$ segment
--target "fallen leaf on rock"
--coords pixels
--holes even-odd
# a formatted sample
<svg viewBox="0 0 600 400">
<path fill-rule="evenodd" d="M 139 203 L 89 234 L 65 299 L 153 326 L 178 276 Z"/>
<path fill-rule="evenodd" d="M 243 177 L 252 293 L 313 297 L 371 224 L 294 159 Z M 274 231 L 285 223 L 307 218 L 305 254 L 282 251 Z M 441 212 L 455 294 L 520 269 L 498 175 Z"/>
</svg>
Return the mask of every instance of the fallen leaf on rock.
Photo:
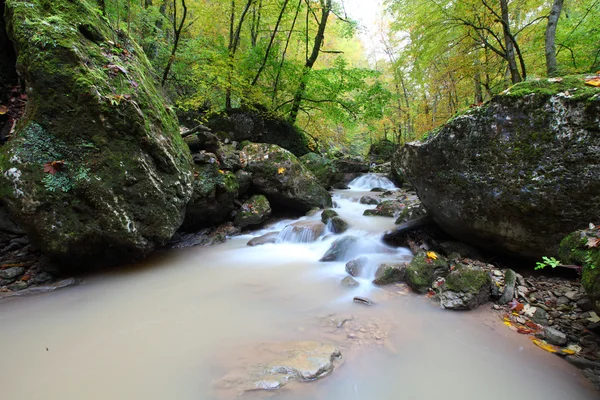
<svg viewBox="0 0 600 400">
<path fill-rule="evenodd" d="M 434 252 L 427 252 L 426 254 L 427 258 L 431 259 L 432 260 L 436 260 L 438 259 L 438 255 Z"/>
<path fill-rule="evenodd" d="M 0 105 L 0 115 L 4 115 L 4 114 L 8 113 L 9 110 L 8 107 L 4 106 L 5 105 Z"/>
<path fill-rule="evenodd" d="M 64 160 L 59 160 L 61 161 L 55 161 L 49 162 L 44 164 L 44 172 L 53 175 L 57 173 L 64 164 Z"/>
<path fill-rule="evenodd" d="M 279 173 L 277 174 L 283 174 L 285 172 L 285 168 L 281 167 L 282 168 L 279 168 L 277 172 Z"/>
<path fill-rule="evenodd" d="M 600 76 L 597 76 L 593 77 L 589 77 L 585 79 L 585 84 L 590 86 L 599 87 L 600 87 Z"/>
<path fill-rule="evenodd" d="M 588 248 L 597 248 L 600 243 L 600 238 L 588 238 L 588 240 L 587 244 L 586 244 Z"/>
</svg>

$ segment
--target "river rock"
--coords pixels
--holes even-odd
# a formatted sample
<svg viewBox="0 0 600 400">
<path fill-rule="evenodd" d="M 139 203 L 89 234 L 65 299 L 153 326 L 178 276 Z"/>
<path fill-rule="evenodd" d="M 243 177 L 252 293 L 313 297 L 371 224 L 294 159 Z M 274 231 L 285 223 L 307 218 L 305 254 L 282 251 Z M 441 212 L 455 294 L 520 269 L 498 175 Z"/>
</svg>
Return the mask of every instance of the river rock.
<svg viewBox="0 0 600 400">
<path fill-rule="evenodd" d="M 255 359 L 255 364 L 247 365 L 235 369 L 218 381 L 218 385 L 224 388 L 235 389 L 238 393 L 259 390 L 270 390 L 279 389 L 291 380 L 306 382 L 320 379 L 329 375 L 342 360 L 342 355 L 338 348 L 332 345 L 309 341 L 301 341 L 297 342 L 274 343 L 255 346 L 254 353 L 259 354 Z"/>
<path fill-rule="evenodd" d="M 247 246 L 251 246 L 251 247 L 260 245 L 276 243 L 277 240 L 279 235 L 279 232 L 270 232 L 258 237 L 254 238 L 250 240 L 247 244 Z"/>
<path fill-rule="evenodd" d="M 443 284 L 439 289 L 438 297 L 442 308 L 456 310 L 472 310 L 489 300 L 492 282 L 489 272 L 469 265 L 461 264 L 456 264 L 454 270 L 447 275 Z"/>
<path fill-rule="evenodd" d="M 372 283 L 380 286 L 405 281 L 406 271 L 408 265 L 407 263 L 397 264 L 391 264 L 388 263 L 379 265 L 379 266 L 375 274 L 375 278 Z"/>
<path fill-rule="evenodd" d="M 10 213 L 28 233 L 31 240 L 48 255 L 61 260 L 60 265 L 83 269 L 95 264 L 123 262 L 145 256 L 156 247 L 166 244 L 181 224 L 184 211 L 193 190 L 190 152 L 181 137 L 176 116 L 151 77 L 154 71 L 141 48 L 123 31 L 115 32 L 98 10 L 97 2 L 89 0 L 74 1 L 54 0 L 42 3 L 6 2 L 5 16 L 8 34 L 18 55 L 17 67 L 28 97 L 27 109 L 10 140 L 2 147 L 0 157 L 0 192 Z M 32 42 L 32 34 L 36 36 L 37 43 Z"/>
<path fill-rule="evenodd" d="M 374 197 L 368 196 L 362 196 L 359 201 L 361 203 L 359 204 L 372 205 L 377 205 L 379 204 L 379 200 L 375 199 Z"/>
<path fill-rule="evenodd" d="M 194 165 L 193 193 L 186 209 L 185 218 L 181 229 L 187 231 L 197 231 L 204 228 L 220 224 L 231 219 L 231 216 L 236 207 L 235 202 L 238 196 L 239 185 L 235 176 L 231 171 L 226 171 L 220 170 L 218 164 Z"/>
<path fill-rule="evenodd" d="M 338 234 L 345 232 L 348 228 L 348 223 L 341 218 L 336 216 L 336 217 L 331 218 L 328 224 L 330 228 L 333 233 Z"/>
<path fill-rule="evenodd" d="M 598 315 L 600 312 L 600 229 L 592 224 L 588 229 L 574 232 L 568 235 L 561 241 L 559 249 L 559 258 L 563 264 L 571 264 L 583 267 L 581 274 L 581 283 L 589 299 L 592 308 Z"/>
<path fill-rule="evenodd" d="M 314 207 L 332 207 L 331 196 L 319 183 L 312 173 L 303 166 L 292 153 L 276 145 L 260 144 L 250 144 L 245 146 L 242 153 L 248 163 L 247 170 L 253 174 L 253 186 L 257 192 L 266 195 L 272 206 L 276 205 L 286 209 L 293 209 L 305 213 Z"/>
<path fill-rule="evenodd" d="M 346 265 L 345 268 L 347 273 L 353 277 L 358 277 L 362 275 L 364 269 L 368 262 L 368 259 L 365 257 L 360 257 L 360 258 L 353 260 L 349 261 Z"/>
<path fill-rule="evenodd" d="M 396 200 L 386 200 L 381 203 L 373 210 L 365 210 L 364 215 L 367 216 L 375 216 L 394 217 L 398 217 L 402 211 L 405 206 L 403 202 Z"/>
<path fill-rule="evenodd" d="M 262 195 L 255 195 L 245 202 L 235 216 L 234 223 L 242 228 L 255 225 L 259 225 L 268 219 L 271 214 L 271 207 L 266 197 Z"/>
<path fill-rule="evenodd" d="M 341 284 L 344 287 L 348 287 L 350 288 L 359 286 L 359 282 L 358 282 L 351 276 L 347 276 L 342 279 Z"/>
<path fill-rule="evenodd" d="M 405 275 L 406 281 L 411 288 L 417 292 L 423 294 L 427 293 L 433 282 L 440 278 L 446 277 L 449 272 L 449 266 L 447 260 L 436 252 L 434 258 L 430 258 L 426 253 L 423 252 L 416 255 L 410 263 L 406 270 Z"/>
<path fill-rule="evenodd" d="M 279 236 L 282 241 L 298 243 L 308 243 L 316 241 L 323 233 L 325 231 L 326 225 L 319 221 L 300 221 L 295 223 L 294 223 L 287 226 L 282 230 Z"/>
<path fill-rule="evenodd" d="M 329 209 L 325 210 L 321 213 L 321 221 L 325 224 L 327 224 L 331 218 L 339 216 L 338 215 L 338 213 L 336 211 Z"/>
<path fill-rule="evenodd" d="M 251 186 L 252 182 L 252 174 L 244 170 L 239 170 L 235 172 L 235 177 L 237 181 L 239 186 L 238 191 L 238 196 L 244 196 L 248 191 Z"/>
<path fill-rule="evenodd" d="M 221 169 L 227 170 L 236 171 L 241 169 L 246 166 L 245 159 L 241 156 L 241 152 L 235 149 L 234 145 L 225 145 L 218 150 L 216 154 L 220 162 Z"/>
<path fill-rule="evenodd" d="M 544 338 L 548 343 L 559 346 L 563 346 L 567 344 L 567 336 L 562 332 L 558 330 L 551 327 L 546 326 L 543 331 L 544 335 Z"/>
<path fill-rule="evenodd" d="M 319 261 L 324 262 L 338 261 L 342 261 L 353 246 L 355 246 L 359 239 L 353 236 L 344 236 L 334 241 L 331 246 L 324 255 Z"/>
<path fill-rule="evenodd" d="M 25 268 L 19 267 L 11 267 L 1 270 L 0 271 L 0 278 L 8 280 L 11 280 L 16 278 L 19 276 L 23 275 L 25 271 Z"/>
<path fill-rule="evenodd" d="M 600 221 L 599 194 L 600 176 L 597 172 L 600 167 L 600 89 L 586 86 L 582 77 L 565 77 L 559 82 L 541 80 L 519 83 L 480 107 L 473 107 L 430 134 L 430 138 L 425 143 L 410 143 L 396 152 L 397 163 L 415 188 L 428 213 L 440 227 L 458 239 L 489 249 L 538 258 L 556 255 L 561 238 L 590 222 Z M 573 193 L 577 193 L 578 201 L 573 202 Z"/>
</svg>

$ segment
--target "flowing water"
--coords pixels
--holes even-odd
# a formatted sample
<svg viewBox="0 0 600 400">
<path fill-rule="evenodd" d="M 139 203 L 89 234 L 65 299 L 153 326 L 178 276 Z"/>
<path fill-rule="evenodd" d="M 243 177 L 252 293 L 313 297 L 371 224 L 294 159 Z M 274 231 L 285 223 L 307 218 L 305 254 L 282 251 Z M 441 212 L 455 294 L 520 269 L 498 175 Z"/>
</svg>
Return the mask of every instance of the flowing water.
<svg viewBox="0 0 600 400">
<path fill-rule="evenodd" d="M 247 363 L 258 362 L 271 344 L 295 340 L 314 340 L 339 346 L 345 361 L 329 376 L 316 382 L 289 384 L 278 391 L 246 393 L 242 398 L 263 399 L 405 399 L 490 400 L 511 398 L 573 400 L 598 398 L 578 371 L 557 357 L 534 347 L 530 340 L 507 329 L 485 306 L 476 311 L 461 313 L 440 310 L 423 297 L 415 295 L 399 284 L 379 289 L 370 283 L 377 262 L 410 260 L 408 250 L 386 248 L 379 240 L 382 232 L 393 227 L 393 218 L 361 216 L 366 207 L 355 201 L 367 193 L 358 189 L 334 192 L 340 216 L 350 224 L 348 233 L 362 238 L 354 255 L 369 254 L 370 262 L 356 289 L 342 288 L 339 282 L 346 275 L 343 262 L 321 263 L 317 262 L 336 238 L 326 233 L 313 243 L 295 243 L 287 241 L 247 248 L 247 240 L 269 231 L 279 231 L 294 221 L 281 221 L 268 229 L 232 239 L 221 245 L 164 252 L 143 263 L 121 271 L 86 278 L 82 285 L 39 296 L 6 299 L 0 303 L 0 400 L 97 400 L 115 399 L 138 400 L 206 400 L 236 398 L 238 392 L 220 387 L 222 376 Z M 351 302 L 354 295 L 366 296 L 376 303 L 372 308 Z M 319 220 L 319 214 L 301 220 Z"/>
</svg>

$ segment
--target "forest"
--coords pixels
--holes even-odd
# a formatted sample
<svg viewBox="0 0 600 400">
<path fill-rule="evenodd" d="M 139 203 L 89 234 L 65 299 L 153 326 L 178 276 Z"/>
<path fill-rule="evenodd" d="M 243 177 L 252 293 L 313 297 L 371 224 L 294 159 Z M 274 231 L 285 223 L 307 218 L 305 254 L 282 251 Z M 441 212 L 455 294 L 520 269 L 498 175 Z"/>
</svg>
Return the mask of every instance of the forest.
<svg viewBox="0 0 600 400">
<path fill-rule="evenodd" d="M 180 110 L 195 110 L 200 120 L 229 108 L 246 107 L 264 110 L 297 124 L 322 152 L 334 147 L 358 154 L 364 153 L 371 142 L 381 139 L 402 143 L 417 139 L 471 105 L 484 102 L 517 82 L 555 76 L 590 73 L 600 69 L 599 17 L 600 3 L 595 0 L 568 1 L 560 0 L 470 0 L 458 2 L 446 0 L 385 0 L 377 27 L 369 27 L 378 51 L 365 47 L 361 34 L 367 28 L 347 15 L 343 0 L 234 0 L 230 1 L 198 0 L 102 0 L 98 9 L 113 26 L 127 32 L 141 44 L 155 69 L 156 77 Z"/>
</svg>

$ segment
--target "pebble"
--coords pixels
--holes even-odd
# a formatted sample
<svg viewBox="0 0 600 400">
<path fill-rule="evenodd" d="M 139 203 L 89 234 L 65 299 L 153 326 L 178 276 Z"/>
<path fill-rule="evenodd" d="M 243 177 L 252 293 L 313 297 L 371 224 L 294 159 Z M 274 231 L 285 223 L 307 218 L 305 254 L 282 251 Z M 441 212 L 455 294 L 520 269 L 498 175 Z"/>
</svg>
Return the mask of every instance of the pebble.
<svg viewBox="0 0 600 400">
<path fill-rule="evenodd" d="M 25 269 L 21 267 L 12 267 L 2 270 L 0 270 L 0 278 L 7 279 L 13 279 L 21 275 L 25 272 Z"/>
<path fill-rule="evenodd" d="M 545 327 L 544 329 L 544 333 L 545 339 L 548 343 L 560 346 L 567 344 L 567 335 L 562 332 L 556 329 L 549 327 Z"/>
<path fill-rule="evenodd" d="M 581 296 L 580 295 L 578 291 L 567 291 L 564 296 L 570 300 L 573 301 L 579 300 Z"/>
<path fill-rule="evenodd" d="M 562 305 L 569 304 L 570 302 L 569 298 L 563 296 L 558 298 L 557 303 L 559 306 Z"/>
</svg>

